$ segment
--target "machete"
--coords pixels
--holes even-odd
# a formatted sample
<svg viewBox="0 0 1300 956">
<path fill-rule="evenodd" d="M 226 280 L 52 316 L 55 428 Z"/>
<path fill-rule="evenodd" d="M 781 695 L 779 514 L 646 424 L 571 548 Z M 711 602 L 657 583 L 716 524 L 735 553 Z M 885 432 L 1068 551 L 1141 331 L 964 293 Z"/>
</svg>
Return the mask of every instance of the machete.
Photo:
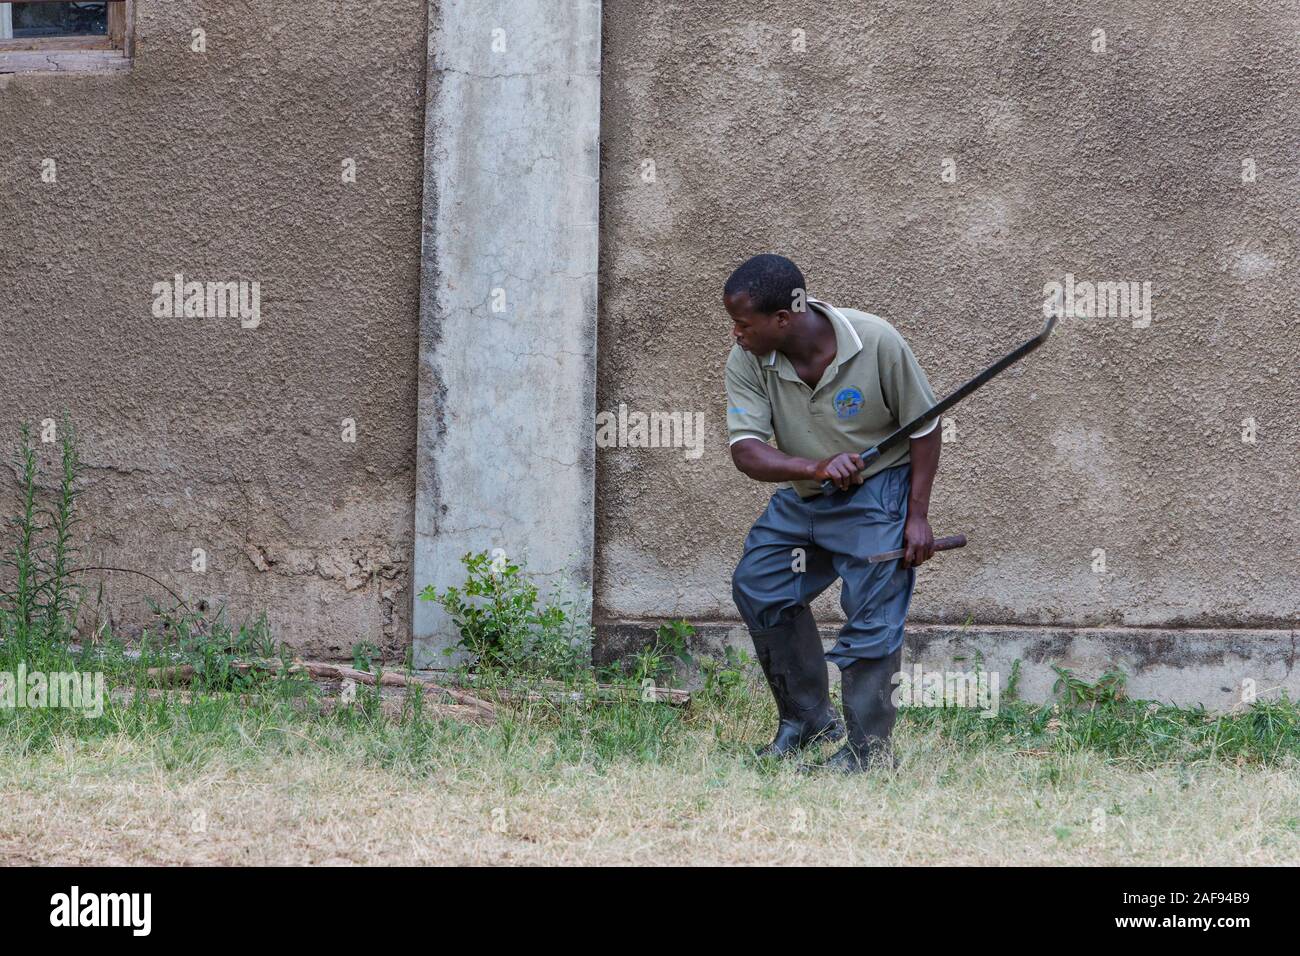
<svg viewBox="0 0 1300 956">
<path fill-rule="evenodd" d="M 967 537 L 964 533 L 951 536 L 936 538 L 933 543 L 934 552 L 946 551 L 965 547 L 967 543 Z M 874 564 L 903 558 L 906 550 L 901 548 L 872 555 L 867 558 L 868 562 Z"/>
<path fill-rule="evenodd" d="M 879 443 L 861 453 L 860 457 L 864 468 L 887 451 L 907 440 L 918 428 L 937 417 L 1010 366 L 1043 344 L 1051 334 L 1057 321 L 1057 315 L 1051 315 L 1047 319 L 1041 332 L 1021 345 L 975 377 L 971 379 L 916 418 L 899 428 Z M 824 494 L 839 490 L 832 480 L 827 479 L 820 484 Z"/>
</svg>

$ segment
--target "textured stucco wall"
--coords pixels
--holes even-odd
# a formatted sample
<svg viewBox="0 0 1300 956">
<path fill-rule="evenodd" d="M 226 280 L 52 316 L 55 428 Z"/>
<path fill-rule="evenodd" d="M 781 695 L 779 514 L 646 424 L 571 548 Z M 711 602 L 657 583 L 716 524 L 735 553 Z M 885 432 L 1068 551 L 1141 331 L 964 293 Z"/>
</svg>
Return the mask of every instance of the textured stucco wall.
<svg viewBox="0 0 1300 956">
<path fill-rule="evenodd" d="M 13 436 L 17 423 L 68 414 L 83 435 L 88 472 L 84 508 L 88 563 L 127 566 L 156 575 L 195 601 L 226 602 L 235 618 L 265 610 L 280 636 L 314 653 L 347 653 L 356 640 L 371 640 L 400 656 L 409 637 L 426 12 L 425 0 L 284 4 L 177 1 L 139 4 L 134 69 L 118 76 L 39 75 L 0 77 L 0 363 L 5 372 L 0 435 Z M 260 327 L 245 330 L 237 319 L 154 318 L 151 285 L 178 272 L 199 280 L 258 280 L 262 294 Z M 126 627 L 144 620 L 143 595 L 166 596 L 130 576 L 112 575 L 104 594 Z M 42 183 L 40 163 L 46 156 L 57 160 L 57 184 Z M 195 546 L 208 552 L 207 574 L 189 571 Z M 0 499 L 12 499 L 13 472 L 0 469 Z M 206 31 L 207 53 L 189 51 L 194 28 Z M 341 161 L 357 162 L 357 182 L 341 183 Z M 344 418 L 357 421 L 356 443 L 341 441 Z"/>
<path fill-rule="evenodd" d="M 1151 281 L 1155 318 L 1144 330 L 1123 319 L 1066 319 L 1047 348 L 956 410 L 957 441 L 946 444 L 932 516 L 938 532 L 968 531 L 973 545 L 924 567 L 912 615 L 916 621 L 1067 627 L 1294 627 L 1300 560 L 1297 544 L 1297 249 L 1300 5 L 1287 3 L 1042 5 L 1028 2 L 947 6 L 717 0 L 653 5 L 607 0 L 603 12 L 599 357 L 595 410 L 704 412 L 705 450 L 604 448 L 597 451 L 597 603 L 605 619 L 734 619 L 728 580 L 744 534 L 769 492 L 731 469 L 723 432 L 722 369 L 730 339 L 717 292 L 730 267 L 753 251 L 781 250 L 804 265 L 814 295 L 880 313 L 903 331 L 942 392 L 1037 329 L 1044 282 L 1063 278 Z M 279 634 L 306 650 L 345 653 L 359 639 L 402 651 L 410 635 L 426 29 L 424 0 L 268 5 L 184 1 L 139 5 L 135 67 L 124 76 L 0 76 L 0 368 L 8 369 L 0 430 L 69 412 L 85 439 L 87 560 L 152 572 L 195 600 L 226 601 L 236 616 L 266 609 Z M 151 285 L 180 271 L 193 279 L 261 281 L 263 323 L 153 317 Z M 148 587 L 114 574 L 105 591 L 119 622 L 139 624 Z M 195 546 L 210 554 L 205 577 L 188 571 Z M 358 182 L 339 183 L 342 158 L 358 160 Z M 207 30 L 207 53 L 188 51 L 193 28 Z M 0 500 L 12 501 L 13 471 L 0 469 Z M 58 184 L 40 182 L 45 157 L 58 161 Z M 341 419 L 358 421 L 357 443 L 340 441 Z M 1257 443 L 1241 442 L 1242 419 L 1258 422 Z M 1094 28 L 1107 31 L 1106 53 L 1090 51 Z M 1242 160 L 1254 160 L 1259 181 L 1242 183 Z M 943 160 L 956 161 L 956 182 L 942 182 Z M 1095 548 L 1106 549 L 1106 573 L 1093 572 Z"/>
<path fill-rule="evenodd" d="M 724 433 L 723 365 L 731 341 L 718 290 L 732 266 L 753 252 L 781 251 L 803 266 L 813 295 L 880 314 L 904 332 L 940 394 L 951 389 L 1040 327 L 1044 283 L 1064 278 L 1151 281 L 1155 318 L 1145 329 L 1124 318 L 1064 319 L 1048 346 L 954 410 L 957 440 L 945 445 L 930 520 L 938 533 L 968 532 L 972 545 L 922 568 L 911 619 L 924 622 L 1084 626 L 1295 627 L 1300 561 L 1296 489 L 1300 271 L 1300 139 L 1300 7 L 1295 3 L 1096 3 L 878 4 L 713 0 L 655 5 L 611 0 L 605 5 L 599 408 L 705 410 L 709 438 L 698 461 L 674 449 L 607 448 L 598 454 L 597 605 L 607 620 L 666 616 L 734 620 L 728 581 L 746 531 L 771 492 L 731 468 Z M 1258 422 L 1257 442 L 1242 442 L 1242 421 Z M 1106 30 L 1106 53 L 1092 53 L 1093 29 Z M 1258 181 L 1242 183 L 1243 159 L 1255 160 Z M 955 160 L 956 182 L 942 181 L 943 160 Z M 804 30 L 806 53 L 792 51 L 793 30 Z M 1096 548 L 1105 549 L 1106 572 L 1094 572 Z"/>
</svg>

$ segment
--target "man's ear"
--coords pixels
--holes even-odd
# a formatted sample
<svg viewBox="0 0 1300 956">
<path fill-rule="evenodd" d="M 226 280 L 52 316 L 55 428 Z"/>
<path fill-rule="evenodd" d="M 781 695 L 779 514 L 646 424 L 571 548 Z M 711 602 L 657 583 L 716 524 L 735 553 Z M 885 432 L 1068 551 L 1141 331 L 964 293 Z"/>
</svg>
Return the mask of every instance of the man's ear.
<svg viewBox="0 0 1300 956">
<path fill-rule="evenodd" d="M 781 309 L 774 313 L 778 326 L 783 329 L 787 326 L 794 316 L 789 309 Z"/>
</svg>

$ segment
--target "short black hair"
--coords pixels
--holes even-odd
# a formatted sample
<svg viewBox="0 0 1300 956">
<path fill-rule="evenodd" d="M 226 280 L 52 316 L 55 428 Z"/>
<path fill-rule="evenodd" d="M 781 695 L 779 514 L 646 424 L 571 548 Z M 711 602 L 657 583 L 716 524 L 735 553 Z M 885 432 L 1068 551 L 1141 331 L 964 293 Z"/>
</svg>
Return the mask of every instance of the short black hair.
<svg viewBox="0 0 1300 956">
<path fill-rule="evenodd" d="M 748 295 L 756 312 L 771 314 L 783 309 L 792 309 L 796 290 L 805 290 L 805 279 L 799 268 L 790 259 L 774 254 L 760 254 L 752 257 L 740 265 L 727 280 L 724 287 L 724 297 L 744 293 Z"/>
</svg>

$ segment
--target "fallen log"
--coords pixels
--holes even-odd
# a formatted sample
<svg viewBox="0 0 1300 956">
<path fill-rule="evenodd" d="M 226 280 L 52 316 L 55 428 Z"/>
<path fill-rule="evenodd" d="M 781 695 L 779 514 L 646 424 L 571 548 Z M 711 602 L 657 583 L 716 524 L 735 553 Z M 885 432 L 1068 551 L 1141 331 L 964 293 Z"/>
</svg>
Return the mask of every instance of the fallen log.
<svg viewBox="0 0 1300 956">
<path fill-rule="evenodd" d="M 198 671 L 194 665 L 185 664 L 161 667 L 149 668 L 146 673 L 149 681 L 166 686 L 187 684 L 192 682 Z M 265 671 L 271 674 L 288 673 L 303 673 L 304 669 L 295 663 L 285 669 L 282 661 L 256 660 L 251 662 L 233 661 L 229 666 L 232 671 L 245 674 L 255 670 Z"/>
<path fill-rule="evenodd" d="M 408 676 L 399 672 L 385 671 L 379 675 L 350 667 L 322 662 L 305 661 L 299 662 L 315 680 L 349 680 L 373 686 L 378 684 L 397 687 L 422 686 L 426 692 L 443 693 L 462 705 L 482 711 L 487 719 L 495 719 L 495 709 L 490 703 L 468 693 L 441 685 L 431 680 L 416 676 Z"/>
<path fill-rule="evenodd" d="M 371 686 L 406 687 L 419 685 L 430 691 L 443 694 L 459 704 L 479 710 L 489 720 L 495 719 L 495 708 L 482 695 L 503 702 L 593 703 L 602 704 L 649 702 L 665 703 L 674 706 L 688 706 L 691 699 L 690 691 L 659 686 L 642 687 L 597 683 L 589 691 L 570 689 L 560 682 L 551 680 L 495 686 L 468 676 L 442 671 L 437 679 L 419 674 L 407 675 L 399 671 L 384 671 L 379 675 L 345 665 L 296 659 L 288 664 L 287 673 L 305 674 L 317 681 L 351 680 Z M 195 668 L 189 664 L 148 669 L 149 680 L 164 686 L 190 683 L 195 675 Z M 231 669 L 243 673 L 259 669 L 274 674 L 285 672 L 284 661 L 258 659 L 251 661 L 232 662 Z M 457 687 L 473 689 L 477 694 L 471 694 Z"/>
<path fill-rule="evenodd" d="M 346 666 L 324 662 L 295 659 L 286 667 L 282 660 L 232 661 L 231 669 L 243 674 L 260 669 L 272 674 L 288 673 L 305 674 L 315 680 L 348 680 L 372 686 L 406 687 L 419 686 L 428 694 L 443 694 L 460 705 L 476 710 L 487 720 L 495 720 L 495 709 L 492 704 L 464 691 L 443 686 L 430 679 L 417 676 L 409 677 L 399 672 L 385 671 L 380 675 Z M 150 681 L 167 686 L 190 684 L 196 675 L 195 666 L 186 664 L 148 669 L 147 674 Z"/>
<path fill-rule="evenodd" d="M 452 719 L 462 722 L 485 724 L 493 722 L 478 708 L 460 704 L 448 704 L 436 702 L 425 702 L 424 713 L 433 716 Z M 194 700 L 195 692 L 183 689 L 141 688 L 138 692 L 153 700 L 173 698 L 189 703 Z M 381 711 L 387 718 L 398 718 L 403 714 L 405 702 L 404 697 L 384 696 L 380 700 Z M 137 692 L 134 688 L 118 687 L 109 691 L 109 699 L 117 703 L 128 704 L 134 700 Z M 322 713 L 331 713 L 341 708 L 354 705 L 336 696 L 322 698 L 318 701 Z M 250 705 L 258 700 L 253 694 L 237 695 L 240 705 Z M 300 698 L 293 701 L 293 706 L 298 709 L 304 709 L 310 702 Z"/>
<path fill-rule="evenodd" d="M 150 682 L 170 686 L 190 683 L 195 675 L 195 669 L 193 665 L 180 665 L 176 666 L 149 668 L 146 673 L 147 678 Z"/>
</svg>

